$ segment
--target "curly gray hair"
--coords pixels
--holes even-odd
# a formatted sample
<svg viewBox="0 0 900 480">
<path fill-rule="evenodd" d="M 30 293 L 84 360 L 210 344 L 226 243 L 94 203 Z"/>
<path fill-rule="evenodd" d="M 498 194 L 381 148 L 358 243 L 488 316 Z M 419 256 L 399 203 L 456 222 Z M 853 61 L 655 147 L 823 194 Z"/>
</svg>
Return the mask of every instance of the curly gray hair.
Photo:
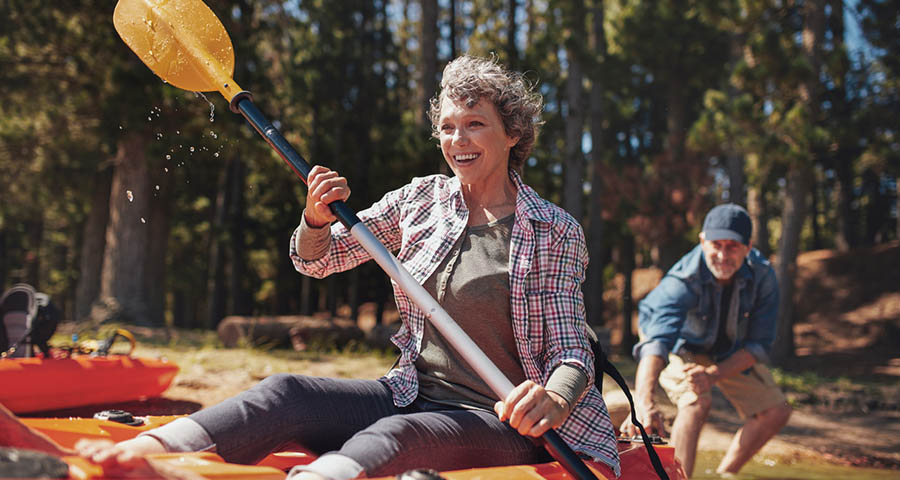
<svg viewBox="0 0 900 480">
<path fill-rule="evenodd" d="M 503 123 L 506 135 L 510 137 L 518 137 L 519 141 L 511 148 L 509 156 L 509 168 L 520 170 L 533 148 L 541 122 L 539 118 L 543 104 L 542 96 L 532 90 L 534 86 L 527 81 L 522 74 L 508 70 L 494 59 L 463 55 L 450 62 L 444 69 L 439 92 L 430 101 L 429 115 L 432 123 L 432 136 L 438 139 L 440 134 L 439 123 L 442 101 L 446 98 L 456 101 L 464 101 L 467 106 L 472 107 L 484 98 L 495 104 Z"/>
</svg>

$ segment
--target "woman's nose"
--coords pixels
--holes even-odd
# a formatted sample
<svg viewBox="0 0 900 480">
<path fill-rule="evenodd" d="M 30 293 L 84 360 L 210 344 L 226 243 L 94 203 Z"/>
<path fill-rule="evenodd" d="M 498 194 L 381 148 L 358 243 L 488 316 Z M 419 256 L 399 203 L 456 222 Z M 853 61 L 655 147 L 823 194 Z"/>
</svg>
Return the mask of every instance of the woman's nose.
<svg viewBox="0 0 900 480">
<path fill-rule="evenodd" d="M 468 140 L 467 136 L 462 129 L 458 129 L 454 131 L 453 139 L 453 143 L 456 144 L 464 144 L 468 142 Z"/>
</svg>

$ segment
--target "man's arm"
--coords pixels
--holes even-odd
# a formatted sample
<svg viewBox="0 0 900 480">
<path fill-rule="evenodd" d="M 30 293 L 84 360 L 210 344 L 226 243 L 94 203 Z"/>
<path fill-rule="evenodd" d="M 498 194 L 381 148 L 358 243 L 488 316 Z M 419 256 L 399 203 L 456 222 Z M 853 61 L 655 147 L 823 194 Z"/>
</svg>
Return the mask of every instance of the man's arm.
<svg viewBox="0 0 900 480">
<path fill-rule="evenodd" d="M 649 354 L 642 357 L 638 365 L 635 381 L 635 413 L 640 421 L 650 433 L 656 433 L 663 437 L 667 435 L 664 423 L 664 418 L 655 401 L 654 396 L 655 389 L 661 372 L 666 364 L 666 359 L 657 355 Z M 633 425 L 629 415 L 623 423 L 620 429 L 625 436 L 635 436 L 640 434 L 639 430 Z"/>
</svg>

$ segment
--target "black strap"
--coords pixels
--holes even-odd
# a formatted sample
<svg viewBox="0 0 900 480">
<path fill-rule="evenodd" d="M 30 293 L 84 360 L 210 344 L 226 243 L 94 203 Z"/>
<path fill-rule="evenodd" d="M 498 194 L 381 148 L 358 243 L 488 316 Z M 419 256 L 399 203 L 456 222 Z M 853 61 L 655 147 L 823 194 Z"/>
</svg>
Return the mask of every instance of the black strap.
<svg viewBox="0 0 900 480">
<path fill-rule="evenodd" d="M 590 341 L 591 347 L 594 354 L 595 378 L 595 384 L 602 393 L 602 383 L 603 373 L 608 374 L 616 383 L 624 393 L 629 403 L 631 410 L 631 419 L 633 424 L 637 426 L 640 431 L 643 442 L 652 464 L 658 476 L 662 480 L 670 480 L 643 426 L 637 419 L 633 399 L 628 386 L 621 374 L 613 364 L 609 362 L 599 343 L 591 337 Z"/>
</svg>

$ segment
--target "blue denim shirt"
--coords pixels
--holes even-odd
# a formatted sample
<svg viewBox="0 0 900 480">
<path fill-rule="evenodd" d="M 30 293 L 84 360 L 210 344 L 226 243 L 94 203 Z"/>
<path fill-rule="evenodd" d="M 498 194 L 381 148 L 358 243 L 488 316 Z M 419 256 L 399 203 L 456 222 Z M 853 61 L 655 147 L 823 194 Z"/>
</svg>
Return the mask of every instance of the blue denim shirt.
<svg viewBox="0 0 900 480">
<path fill-rule="evenodd" d="M 696 351 L 709 351 L 715 343 L 720 316 L 720 301 L 722 289 L 706 265 L 701 247 L 697 246 L 678 261 L 662 279 L 660 283 L 639 305 L 639 326 L 645 339 L 634 347 L 633 354 L 638 361 L 647 354 L 658 355 L 667 360 L 669 352 L 678 353 L 687 346 Z M 735 276 L 729 309 L 724 326 L 728 337 L 734 342 L 730 349 L 716 357 L 717 362 L 726 359 L 741 348 L 745 349 L 761 362 L 767 362 L 770 350 L 775 339 L 778 302 L 778 287 L 775 273 L 769 262 L 756 249 L 752 249 Z"/>
</svg>

